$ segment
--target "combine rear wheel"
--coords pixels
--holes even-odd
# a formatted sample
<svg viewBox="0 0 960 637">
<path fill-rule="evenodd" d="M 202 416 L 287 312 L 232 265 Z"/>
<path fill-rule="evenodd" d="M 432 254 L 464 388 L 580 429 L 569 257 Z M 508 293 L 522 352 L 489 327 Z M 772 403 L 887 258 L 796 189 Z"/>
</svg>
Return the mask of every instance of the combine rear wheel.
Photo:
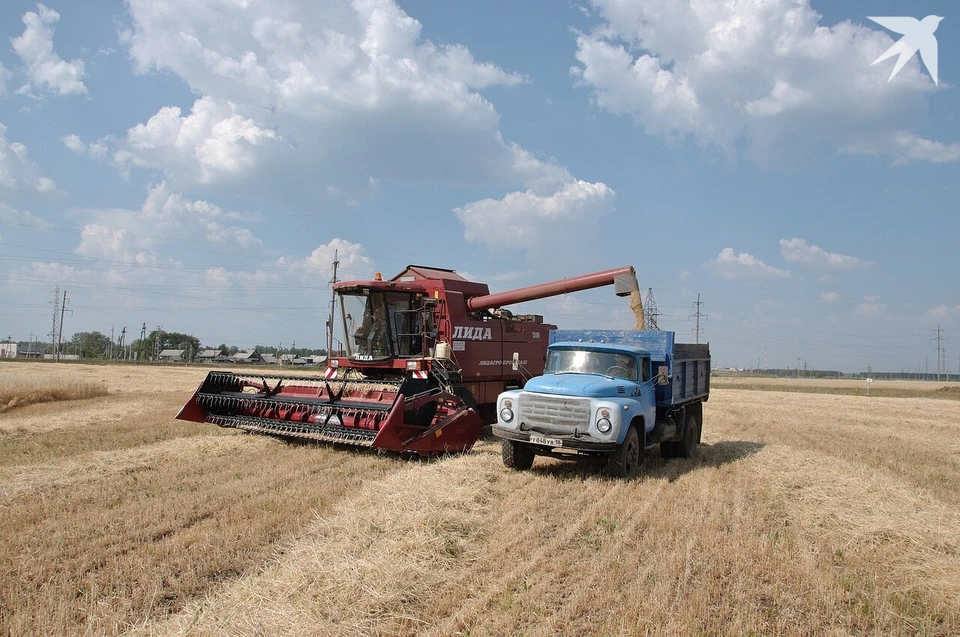
<svg viewBox="0 0 960 637">
<path fill-rule="evenodd" d="M 502 442 L 502 460 L 504 465 L 509 468 L 520 471 L 530 469 L 534 461 L 535 454 L 528 444 L 504 439 Z"/>
</svg>

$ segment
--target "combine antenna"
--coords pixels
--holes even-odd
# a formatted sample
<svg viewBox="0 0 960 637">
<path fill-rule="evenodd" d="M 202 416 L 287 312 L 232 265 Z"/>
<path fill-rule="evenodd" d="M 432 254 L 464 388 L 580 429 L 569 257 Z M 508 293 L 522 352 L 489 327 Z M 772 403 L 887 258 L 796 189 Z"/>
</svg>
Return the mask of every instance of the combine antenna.
<svg viewBox="0 0 960 637">
<path fill-rule="evenodd" d="M 658 310 L 655 298 L 653 293 L 652 288 L 648 288 L 646 296 L 643 302 L 646 329 L 659 331 L 660 329 L 658 325 L 658 317 L 662 315 Z"/>
<path fill-rule="evenodd" d="M 693 303 L 696 309 L 695 313 L 688 316 L 688 318 L 695 318 L 696 320 L 695 335 L 696 339 L 695 343 L 699 343 L 699 336 L 701 331 L 700 324 L 701 317 L 705 320 L 709 317 L 701 311 L 701 306 L 705 303 L 700 300 L 702 295 L 698 292 L 697 301 Z"/>
<path fill-rule="evenodd" d="M 327 326 L 327 357 L 332 356 L 333 340 L 334 322 L 336 302 L 336 294 L 333 287 L 338 281 L 338 269 L 340 262 L 338 256 L 338 250 L 335 250 L 334 260 L 332 264 L 333 268 L 333 275 L 330 282 L 331 288 L 330 314 Z"/>
</svg>

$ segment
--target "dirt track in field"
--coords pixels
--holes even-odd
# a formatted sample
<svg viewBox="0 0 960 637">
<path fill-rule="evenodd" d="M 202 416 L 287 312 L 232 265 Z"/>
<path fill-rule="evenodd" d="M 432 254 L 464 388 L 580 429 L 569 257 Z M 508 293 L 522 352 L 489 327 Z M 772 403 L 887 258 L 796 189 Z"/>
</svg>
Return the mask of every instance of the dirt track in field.
<svg viewBox="0 0 960 637">
<path fill-rule="evenodd" d="M 107 397 L 32 405 L 0 414 L 0 633 L 5 634 L 472 634 L 852 634 L 957 634 L 960 620 L 960 402 L 922 397 L 885 398 L 717 388 L 705 410 L 704 444 L 695 460 L 665 462 L 656 455 L 647 460 L 640 480 L 623 484 L 600 476 L 590 467 L 538 458 L 532 471 L 518 474 L 502 468 L 496 443 L 483 440 L 472 454 L 432 462 L 410 461 L 327 446 L 302 445 L 171 419 L 206 373 L 197 369 L 12 363 L 0 365 L 0 382 L 87 382 L 107 385 Z"/>
</svg>

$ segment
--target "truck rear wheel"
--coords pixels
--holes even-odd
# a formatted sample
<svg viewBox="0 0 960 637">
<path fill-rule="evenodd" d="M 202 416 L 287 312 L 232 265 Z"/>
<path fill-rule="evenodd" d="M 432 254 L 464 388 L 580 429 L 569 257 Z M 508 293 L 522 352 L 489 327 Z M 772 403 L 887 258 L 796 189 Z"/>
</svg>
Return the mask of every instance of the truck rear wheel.
<svg viewBox="0 0 960 637">
<path fill-rule="evenodd" d="M 678 455 L 683 458 L 690 458 L 694 457 L 699 438 L 699 426 L 696 418 L 692 413 L 687 415 L 683 439 L 678 444 Z"/>
<path fill-rule="evenodd" d="M 520 442 L 504 439 L 502 442 L 502 460 L 504 465 L 509 468 L 520 471 L 530 469 L 534 461 L 535 454 L 528 444 Z"/>
<path fill-rule="evenodd" d="M 623 442 L 618 445 L 609 457 L 607 467 L 608 474 L 614 477 L 629 479 L 635 478 L 639 470 L 643 454 L 643 449 L 640 443 L 640 438 L 636 427 L 631 425 Z"/>
</svg>

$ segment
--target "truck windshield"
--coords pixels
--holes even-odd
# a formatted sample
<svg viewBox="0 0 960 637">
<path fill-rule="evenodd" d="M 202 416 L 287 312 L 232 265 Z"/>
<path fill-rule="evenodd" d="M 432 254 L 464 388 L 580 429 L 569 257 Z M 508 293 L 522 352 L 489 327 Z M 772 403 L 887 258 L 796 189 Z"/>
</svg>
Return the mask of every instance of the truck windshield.
<svg viewBox="0 0 960 637">
<path fill-rule="evenodd" d="M 634 381 L 638 378 L 636 360 L 632 355 L 618 353 L 587 350 L 574 350 L 557 349 L 549 351 L 546 363 L 545 373 L 590 373 L 621 378 Z"/>
<path fill-rule="evenodd" d="M 415 300 L 413 294 L 360 289 L 340 293 L 341 320 L 347 356 L 356 361 L 378 361 L 397 357 L 422 356 L 422 332 L 419 322 L 420 314 L 414 306 Z"/>
</svg>

